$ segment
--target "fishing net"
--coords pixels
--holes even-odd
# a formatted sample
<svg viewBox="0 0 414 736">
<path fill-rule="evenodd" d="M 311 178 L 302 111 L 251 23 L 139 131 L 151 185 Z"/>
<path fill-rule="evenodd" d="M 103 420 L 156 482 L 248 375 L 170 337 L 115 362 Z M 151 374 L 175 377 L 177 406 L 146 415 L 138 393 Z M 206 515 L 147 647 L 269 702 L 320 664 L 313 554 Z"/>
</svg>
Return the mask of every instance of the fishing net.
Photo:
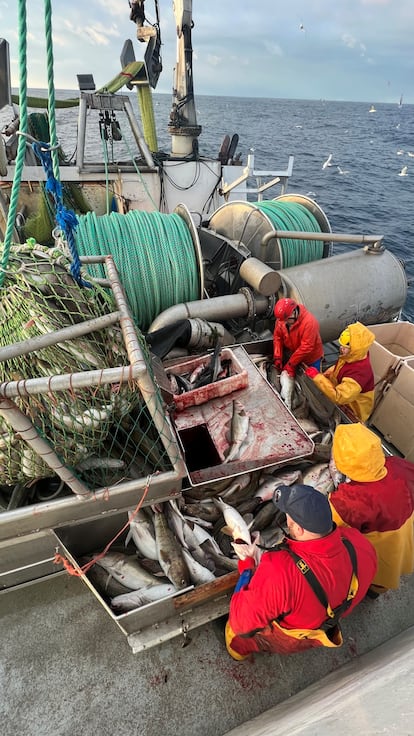
<svg viewBox="0 0 414 736">
<path fill-rule="evenodd" d="M 121 481 L 142 478 L 151 473 L 170 470 L 179 452 L 170 432 L 158 386 L 153 380 L 151 359 L 143 335 L 135 332 L 146 373 L 151 379 L 151 390 L 143 393 L 140 378 L 132 378 L 131 367 L 113 291 L 98 285 L 88 288 L 79 286 L 69 273 L 70 261 L 60 250 L 34 244 L 12 245 L 0 306 L 0 346 L 9 350 L 1 356 L 0 365 L 1 397 L 10 396 L 5 382 L 20 381 L 13 395 L 14 404 L 29 419 L 39 436 L 46 440 L 63 465 L 72 469 L 75 475 L 91 490 L 113 485 Z M 54 471 L 13 428 L 0 408 L 0 485 L 5 486 L 23 482 L 29 484 L 54 475 Z M 38 348 L 39 338 L 67 327 L 70 333 L 85 321 L 115 314 L 109 326 Z M 51 377 L 69 375 L 69 388 L 57 391 Z M 122 368 L 122 380 L 107 380 L 105 369 Z M 90 385 L 79 385 L 79 375 L 94 371 Z"/>
<path fill-rule="evenodd" d="M 23 228 L 23 238 L 35 237 L 36 241 L 52 247 L 54 242 L 52 233 L 55 226 L 55 205 L 51 196 L 47 191 L 44 183 L 40 182 L 39 187 L 38 201 L 36 209 L 28 218 Z M 79 214 L 84 214 L 91 209 L 83 194 L 81 187 L 76 182 L 62 182 L 62 200 L 65 207 Z M 28 117 L 28 133 L 38 141 L 48 142 L 50 138 L 49 124 L 47 113 L 31 113 Z M 62 148 L 58 148 L 58 157 L 60 166 L 68 165 L 68 159 Z"/>
</svg>

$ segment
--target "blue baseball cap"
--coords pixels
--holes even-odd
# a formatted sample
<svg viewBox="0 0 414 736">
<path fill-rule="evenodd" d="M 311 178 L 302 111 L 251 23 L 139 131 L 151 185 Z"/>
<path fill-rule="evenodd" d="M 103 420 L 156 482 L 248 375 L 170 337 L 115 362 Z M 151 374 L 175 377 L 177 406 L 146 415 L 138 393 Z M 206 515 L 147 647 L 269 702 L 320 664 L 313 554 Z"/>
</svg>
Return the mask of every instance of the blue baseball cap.
<svg viewBox="0 0 414 736">
<path fill-rule="evenodd" d="M 281 485 L 274 491 L 273 502 L 278 509 L 287 514 L 298 524 L 306 530 L 318 534 L 325 535 L 332 531 L 333 525 L 332 514 L 329 502 L 326 496 L 311 486 L 300 484 L 294 484 L 291 486 Z"/>
</svg>

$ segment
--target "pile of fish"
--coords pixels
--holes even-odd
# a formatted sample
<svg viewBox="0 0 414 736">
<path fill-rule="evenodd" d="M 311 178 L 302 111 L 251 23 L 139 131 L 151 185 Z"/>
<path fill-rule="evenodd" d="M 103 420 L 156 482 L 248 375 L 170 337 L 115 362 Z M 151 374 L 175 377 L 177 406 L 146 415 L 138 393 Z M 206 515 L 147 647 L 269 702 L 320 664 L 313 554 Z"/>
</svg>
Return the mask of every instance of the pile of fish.
<svg viewBox="0 0 414 736">
<path fill-rule="evenodd" d="M 330 459 L 333 432 L 339 419 L 336 413 L 328 411 L 313 398 L 306 395 L 298 381 L 295 385 L 295 397 L 291 397 L 294 414 L 305 432 L 314 440 L 315 450 L 312 456 L 293 461 L 283 467 L 275 466 L 183 490 L 180 497 L 161 504 L 144 508 L 135 514 L 129 513 L 130 529 L 125 542 L 125 548 L 110 552 L 96 562 L 88 574 L 98 591 L 109 603 L 116 614 L 121 614 L 149 603 L 181 592 L 191 586 L 201 586 L 237 569 L 238 559 L 232 546 L 233 541 L 250 543 L 253 533 L 259 533 L 259 546 L 262 552 L 273 548 L 279 544 L 285 534 L 285 515 L 275 509 L 272 499 L 277 486 L 298 483 L 311 485 L 326 495 L 334 491 L 337 484 L 335 470 Z M 92 560 L 93 555 L 81 561 Z"/>
<path fill-rule="evenodd" d="M 174 395 L 179 395 L 196 389 L 226 378 L 230 377 L 231 373 L 231 359 L 221 357 L 221 348 L 218 342 L 215 348 L 208 360 L 201 360 L 193 361 L 197 364 L 187 372 L 182 373 L 173 367 L 167 370 L 167 376 L 170 382 L 171 390 Z"/>
</svg>

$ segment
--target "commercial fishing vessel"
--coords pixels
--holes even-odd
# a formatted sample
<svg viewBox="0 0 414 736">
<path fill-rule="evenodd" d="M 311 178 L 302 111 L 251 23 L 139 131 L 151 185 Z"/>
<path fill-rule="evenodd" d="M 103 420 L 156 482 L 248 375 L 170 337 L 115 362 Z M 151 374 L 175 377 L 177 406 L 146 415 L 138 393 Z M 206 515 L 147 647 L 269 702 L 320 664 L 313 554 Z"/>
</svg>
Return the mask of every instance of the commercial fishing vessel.
<svg viewBox="0 0 414 736">
<path fill-rule="evenodd" d="M 171 154 L 158 154 L 151 93 L 161 72 L 159 8 L 155 1 L 155 21 L 148 24 L 144 0 L 129 5 L 145 60 L 136 61 L 132 42 L 124 43 L 121 73 L 98 91 L 91 75 L 79 75 L 79 105 L 76 162 L 66 161 L 56 135 L 53 67 L 49 71 L 48 113 L 27 113 L 30 102 L 21 76 L 17 108 L 10 86 L 8 42 L 0 42 L 4 75 L 0 105 L 13 111 L 0 136 L 0 229 L 2 233 L 2 338 L 0 350 L 0 604 L 4 622 L 6 671 L 13 674 L 3 703 L 9 732 L 36 733 L 114 732 L 222 734 L 412 625 L 412 580 L 370 608 L 365 602 L 346 625 L 346 643 L 340 653 L 313 652 L 287 659 L 261 658 L 249 666 L 231 661 L 209 624 L 226 613 L 238 574 L 233 566 L 201 582 L 194 576 L 159 599 L 118 612 L 88 563 L 110 550 L 125 550 L 134 517 L 143 510 L 184 507 L 226 491 L 235 503 L 246 487 L 288 468 L 312 466 L 328 456 L 320 435 L 351 418 L 316 393 L 305 376 L 298 379 L 298 392 L 311 406 L 320 426 L 309 433 L 269 379 L 274 303 L 284 295 L 306 305 L 319 320 L 326 361 L 333 360 L 334 342 L 344 326 L 357 320 L 370 326 L 376 337 L 371 353 L 376 383 L 375 409 L 367 425 L 381 436 L 385 451 L 414 461 L 414 325 L 399 319 L 409 289 L 403 264 L 383 244 L 382 234 L 335 233 L 321 206 L 309 196 L 288 192 L 294 160 L 290 155 L 279 170 L 256 170 L 252 153 L 244 166 L 237 153 L 237 135 L 223 139 L 217 158 L 203 158 L 193 90 L 191 0 L 174 1 L 178 51 L 170 116 Z M 249 416 L 249 445 L 243 454 L 233 451 L 231 430 L 238 413 Z M 103 162 L 87 160 L 86 150 L 94 119 L 108 155 Z M 116 159 L 116 143 L 122 135 L 121 118 L 133 143 L 130 161 Z M 65 689 L 58 703 L 44 704 L 58 685 Z M 141 120 L 134 115 L 130 91 L 137 94 Z M 16 640 L 25 653 L 24 661 L 16 661 Z M 30 702 L 35 715 L 33 728 L 26 721 Z M 354 246 L 335 256 L 338 243 Z M 359 296 L 350 300 L 344 282 Z M 43 703 L 32 705 L 38 687 Z"/>
</svg>

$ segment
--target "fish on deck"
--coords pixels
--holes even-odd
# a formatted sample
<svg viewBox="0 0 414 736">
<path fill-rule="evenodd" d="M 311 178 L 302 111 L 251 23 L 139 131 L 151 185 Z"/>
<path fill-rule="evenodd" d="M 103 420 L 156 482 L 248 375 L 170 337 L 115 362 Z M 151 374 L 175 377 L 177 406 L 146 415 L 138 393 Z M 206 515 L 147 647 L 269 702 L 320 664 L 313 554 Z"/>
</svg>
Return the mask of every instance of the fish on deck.
<svg viewBox="0 0 414 736">
<path fill-rule="evenodd" d="M 243 405 L 237 399 L 233 400 L 230 434 L 230 442 L 228 452 L 224 461 L 225 463 L 230 462 L 239 457 L 241 448 L 248 435 L 249 425 L 249 417 L 245 411 Z"/>
</svg>

